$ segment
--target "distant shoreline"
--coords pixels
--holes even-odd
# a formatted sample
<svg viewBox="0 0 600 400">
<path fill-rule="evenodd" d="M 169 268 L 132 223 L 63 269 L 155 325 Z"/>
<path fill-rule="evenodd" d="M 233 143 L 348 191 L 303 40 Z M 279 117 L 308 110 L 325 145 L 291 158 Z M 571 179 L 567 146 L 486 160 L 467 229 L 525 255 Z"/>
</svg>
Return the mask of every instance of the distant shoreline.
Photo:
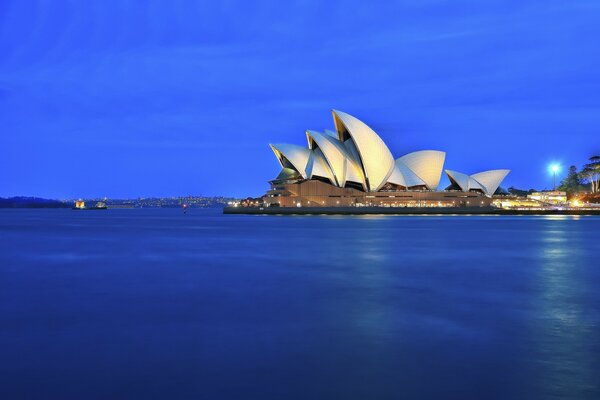
<svg viewBox="0 0 600 400">
<path fill-rule="evenodd" d="M 179 197 L 159 197 L 128 199 L 103 199 L 93 198 L 83 199 L 84 203 L 93 205 L 99 202 L 105 203 L 108 208 L 119 209 L 150 208 L 179 208 L 184 206 L 188 208 L 220 208 L 224 206 L 229 202 L 235 200 L 234 198 L 219 196 L 183 196 Z M 60 200 L 35 197 L 16 196 L 7 198 L 0 198 L 0 209 L 9 209 L 52 208 L 70 208 L 74 206 L 75 200 Z"/>
</svg>

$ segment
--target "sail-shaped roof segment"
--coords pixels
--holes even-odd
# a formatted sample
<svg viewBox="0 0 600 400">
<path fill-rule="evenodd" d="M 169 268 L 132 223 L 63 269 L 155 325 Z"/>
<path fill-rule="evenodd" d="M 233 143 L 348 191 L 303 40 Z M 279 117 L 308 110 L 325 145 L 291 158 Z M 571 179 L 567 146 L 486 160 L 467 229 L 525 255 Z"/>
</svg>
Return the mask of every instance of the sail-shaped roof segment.
<svg viewBox="0 0 600 400">
<path fill-rule="evenodd" d="M 364 191 L 368 191 L 364 174 L 364 171 L 360 161 L 360 157 L 355 145 L 352 140 L 347 140 L 342 144 L 346 150 L 347 159 L 346 166 L 346 182 L 352 182 L 360 184 Z"/>
<path fill-rule="evenodd" d="M 398 159 L 395 163 L 395 168 L 401 173 L 404 178 L 405 184 L 404 186 L 406 187 L 427 186 L 425 181 L 415 174 L 408 166 Z"/>
<path fill-rule="evenodd" d="M 357 161 L 358 153 L 352 141 L 348 141 L 345 143 L 340 142 L 336 136 L 321 133 L 310 130 L 306 132 L 310 149 L 320 148 L 335 177 L 335 184 L 340 187 L 344 187 L 348 181 L 360 184 L 366 192 L 367 190 L 363 171 L 360 165 Z"/>
<path fill-rule="evenodd" d="M 345 184 L 346 178 L 346 167 L 347 153 L 343 144 L 336 138 L 316 131 L 308 130 L 306 133 L 310 148 L 314 150 L 317 146 L 322 152 L 334 175 L 335 180 L 331 181 L 342 188 Z"/>
<path fill-rule="evenodd" d="M 320 148 L 316 148 L 311 151 L 308 163 L 306 169 L 306 173 L 309 179 L 318 176 L 318 177 L 327 178 L 333 184 L 335 184 L 335 180 L 334 175 L 322 152 Z"/>
<path fill-rule="evenodd" d="M 492 170 L 474 174 L 470 176 L 455 171 L 445 170 L 451 182 L 459 186 L 461 190 L 466 191 L 478 189 L 488 196 L 492 196 L 495 192 L 504 178 L 506 177 L 510 170 L 503 169 L 501 170 Z"/>
<path fill-rule="evenodd" d="M 426 187 L 431 190 L 436 190 L 439 184 L 444 163 L 446 153 L 441 151 L 431 150 L 424 150 L 407 154 L 396 160 L 396 163 L 400 162 L 407 166 L 412 172 L 425 182 Z"/>
<path fill-rule="evenodd" d="M 396 165 L 388 179 L 388 182 L 397 185 L 407 188 L 406 180 L 405 180 L 404 176 L 400 170 L 397 165 Z"/>
<path fill-rule="evenodd" d="M 294 168 L 304 179 L 308 179 L 308 176 L 306 172 L 306 168 L 311 154 L 311 150 L 301 146 L 290 144 L 271 144 L 269 145 L 275 154 L 283 168 Z"/>
<path fill-rule="evenodd" d="M 354 142 L 359 156 L 359 160 L 365 175 L 368 191 L 377 191 L 387 182 L 387 178 L 391 175 L 395 165 L 393 157 L 391 153 L 381 138 L 369 127 L 365 123 L 350 115 L 336 110 L 332 110 L 334 121 L 339 140 L 344 142 L 350 139 Z"/>
<path fill-rule="evenodd" d="M 477 173 L 470 176 L 475 180 L 481 185 L 483 190 L 486 195 L 491 196 L 495 193 L 500 184 L 508 174 L 511 170 L 503 169 L 497 170 L 491 170 Z"/>
<path fill-rule="evenodd" d="M 364 173 L 360 165 L 349 152 L 346 161 L 346 169 L 345 173 L 346 183 L 351 182 L 357 183 L 361 186 L 364 191 L 368 191 L 365 180 Z"/>
<path fill-rule="evenodd" d="M 480 190 L 485 193 L 485 190 L 483 186 L 477 181 L 470 176 L 469 177 L 469 190 L 477 189 Z"/>
<path fill-rule="evenodd" d="M 284 167 L 273 181 L 282 181 L 301 178 L 300 174 L 294 169 L 290 168 L 286 168 Z"/>
<path fill-rule="evenodd" d="M 357 167 L 359 167 L 361 171 L 363 171 L 363 169 L 358 151 L 353 141 L 351 140 L 346 140 L 343 144 L 350 158 L 353 160 Z M 361 176 L 363 176 L 363 181 L 364 179 L 364 173 L 365 172 L 361 172 Z"/>
<path fill-rule="evenodd" d="M 464 191 L 468 191 L 470 190 L 469 183 L 470 177 L 466 174 L 455 171 L 449 170 L 445 170 L 446 173 L 451 182 L 457 186 L 462 190 Z"/>
</svg>

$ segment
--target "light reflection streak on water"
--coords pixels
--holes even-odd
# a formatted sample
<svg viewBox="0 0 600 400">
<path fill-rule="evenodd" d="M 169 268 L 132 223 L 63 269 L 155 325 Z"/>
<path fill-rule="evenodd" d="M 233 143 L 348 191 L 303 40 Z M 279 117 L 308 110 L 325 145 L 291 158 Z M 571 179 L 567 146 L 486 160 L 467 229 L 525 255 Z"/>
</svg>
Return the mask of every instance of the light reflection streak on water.
<svg viewBox="0 0 600 400">
<path fill-rule="evenodd" d="M 586 322 L 582 304 L 585 300 L 586 282 L 582 277 L 582 269 L 586 267 L 579 261 L 584 250 L 579 247 L 577 221 L 567 221 L 579 219 L 568 216 L 547 216 L 547 228 L 542 233 L 540 244 L 539 298 L 540 316 L 535 323 L 535 335 L 533 339 L 537 354 L 540 374 L 539 388 L 548 395 L 560 398 L 584 398 L 597 383 L 589 373 L 593 361 L 589 357 L 590 352 L 588 348 L 594 342 L 594 333 Z"/>
<path fill-rule="evenodd" d="M 336 284 L 352 291 L 352 296 L 333 300 L 328 308 L 331 314 L 327 317 L 339 321 L 338 326 L 353 326 L 354 329 L 344 333 L 353 335 L 349 340 L 362 344 L 366 362 L 377 360 L 381 362 L 387 357 L 386 346 L 393 329 L 394 307 L 389 304 L 394 278 L 391 274 L 390 266 L 392 262 L 390 247 L 394 245 L 393 238 L 382 233 L 382 226 L 391 221 L 384 216 L 360 216 L 355 219 L 360 220 L 360 229 L 352 231 L 338 230 L 325 231 L 329 245 L 325 247 L 327 252 L 323 257 L 331 262 L 327 267 L 330 271 L 336 265 Z M 340 237 L 341 232 L 345 233 Z"/>
</svg>

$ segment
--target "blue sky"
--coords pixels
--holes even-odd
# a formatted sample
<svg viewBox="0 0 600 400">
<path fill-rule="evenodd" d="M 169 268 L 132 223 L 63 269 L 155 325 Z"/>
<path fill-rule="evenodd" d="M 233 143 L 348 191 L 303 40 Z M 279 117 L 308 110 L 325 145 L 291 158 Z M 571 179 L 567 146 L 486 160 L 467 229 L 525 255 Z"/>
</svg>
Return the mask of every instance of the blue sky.
<svg viewBox="0 0 600 400">
<path fill-rule="evenodd" d="M 88 196 L 129 197 L 197 194 L 242 196 L 263 194 L 279 167 L 267 144 L 271 142 L 305 143 L 305 129 L 332 129 L 331 108 L 343 110 L 363 120 L 379 133 L 396 157 L 422 148 L 447 151 L 446 168 L 470 173 L 504 167 L 513 170 L 502 186 L 545 188 L 553 184 L 546 166 L 551 162 L 581 165 L 591 154 L 600 152 L 600 1 L 415 1 L 380 3 L 364 2 L 134 1 L 4 1 L 0 2 L 0 196 L 33 195 L 58 198 Z"/>
</svg>

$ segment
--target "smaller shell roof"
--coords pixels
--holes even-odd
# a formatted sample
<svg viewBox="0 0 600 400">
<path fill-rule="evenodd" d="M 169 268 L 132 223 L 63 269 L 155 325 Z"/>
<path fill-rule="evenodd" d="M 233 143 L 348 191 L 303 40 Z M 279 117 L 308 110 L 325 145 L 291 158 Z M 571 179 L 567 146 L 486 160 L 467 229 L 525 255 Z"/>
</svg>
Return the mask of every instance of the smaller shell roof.
<svg viewBox="0 0 600 400">
<path fill-rule="evenodd" d="M 397 162 L 399 161 L 406 165 L 410 170 L 422 180 L 424 181 L 428 189 L 433 190 L 437 190 L 441 176 L 446 154 L 445 152 L 434 150 L 423 150 L 410 153 L 403 156 L 398 159 Z"/>
<path fill-rule="evenodd" d="M 399 159 L 395 161 L 395 168 L 392 174 L 397 178 L 398 174 L 402 175 L 404 182 L 403 186 L 410 188 L 410 187 L 421 186 L 427 186 L 425 181 L 424 181 L 418 176 L 406 165 Z M 392 181 L 388 179 L 392 183 L 397 183 Z"/>
<path fill-rule="evenodd" d="M 480 183 L 485 193 L 490 196 L 494 194 L 498 188 L 500 184 L 508 174 L 511 170 L 503 169 L 496 170 L 491 170 L 477 173 L 470 176 L 479 183 Z"/>
<path fill-rule="evenodd" d="M 301 146 L 290 144 L 270 144 L 271 148 L 277 157 L 280 163 L 283 168 L 292 168 L 299 172 L 304 179 L 308 179 L 307 176 L 306 169 L 311 152 L 309 149 Z"/>
<path fill-rule="evenodd" d="M 461 190 L 466 191 L 474 189 L 478 189 L 484 192 L 486 195 L 491 197 L 495 192 L 504 178 L 505 178 L 510 171 L 504 169 L 502 170 L 493 170 L 477 173 L 469 176 L 469 175 L 455 171 L 449 170 L 445 171 L 451 181 L 461 188 Z"/>
</svg>

